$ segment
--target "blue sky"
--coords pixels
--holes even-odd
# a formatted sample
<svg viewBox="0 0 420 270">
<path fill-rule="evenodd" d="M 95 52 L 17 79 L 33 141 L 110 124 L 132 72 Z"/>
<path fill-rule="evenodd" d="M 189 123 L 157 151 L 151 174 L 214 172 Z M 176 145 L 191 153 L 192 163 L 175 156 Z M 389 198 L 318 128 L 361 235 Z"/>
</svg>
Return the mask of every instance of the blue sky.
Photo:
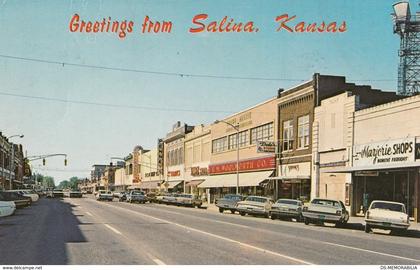
<svg viewBox="0 0 420 270">
<path fill-rule="evenodd" d="M 238 111 L 275 96 L 277 88 L 288 88 L 310 78 L 314 72 L 345 76 L 350 81 L 392 91 L 396 89 L 399 37 L 393 34 L 391 17 L 393 1 L 337 1 L 333 0 L 315 1 L 256 1 L 188 0 L 122 1 L 12 1 L 0 0 L 0 55 L 6 55 L 72 63 L 175 73 L 294 79 L 299 81 L 280 80 L 276 81 L 220 79 L 168 76 L 84 68 L 0 58 L 0 93 L 7 93 L 131 106 L 144 106 L 160 108 L 175 108 L 213 112 L 156 111 L 65 103 L 0 95 L 0 129 L 7 135 L 23 133 L 26 137 L 14 140 L 23 144 L 29 155 L 56 153 L 68 153 L 69 166 L 65 167 L 61 158 L 50 159 L 43 168 L 38 161 L 31 164 L 41 172 L 54 176 L 57 182 L 72 176 L 87 176 L 91 165 L 97 163 L 108 163 L 111 156 L 126 156 L 137 144 L 149 149 L 156 146 L 157 138 L 165 136 L 175 121 L 180 120 L 192 124 L 209 123 L 232 112 Z M 70 19 L 76 12 L 85 20 L 100 20 L 109 16 L 116 20 L 131 20 L 135 23 L 133 32 L 122 40 L 112 33 L 72 33 L 68 30 Z M 228 16 L 240 22 L 253 21 L 260 31 L 256 33 L 208 33 L 192 34 L 188 32 L 194 15 L 208 13 L 210 22 Z M 341 34 L 276 32 L 275 17 L 285 13 L 298 16 L 295 21 L 316 22 L 346 21 L 348 30 Z M 172 21 L 173 27 L 171 34 L 140 34 L 140 26 L 145 15 L 156 21 Z M 411 1 L 412 12 L 418 10 L 418 1 Z"/>
</svg>

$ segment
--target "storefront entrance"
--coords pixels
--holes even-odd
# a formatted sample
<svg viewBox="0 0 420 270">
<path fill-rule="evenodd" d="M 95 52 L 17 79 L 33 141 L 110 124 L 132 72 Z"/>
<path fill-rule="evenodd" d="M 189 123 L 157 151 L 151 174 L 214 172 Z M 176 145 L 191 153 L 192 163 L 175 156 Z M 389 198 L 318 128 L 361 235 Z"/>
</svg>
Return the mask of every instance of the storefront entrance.
<svg viewBox="0 0 420 270">
<path fill-rule="evenodd" d="M 373 200 L 382 200 L 399 202 L 405 204 L 405 205 L 410 217 L 414 217 L 414 209 L 417 208 L 415 188 L 416 176 L 416 170 L 407 170 L 403 171 L 377 171 L 371 172 L 371 171 L 363 173 L 357 172 L 353 173 L 353 200 L 352 215 L 363 215 Z"/>
<path fill-rule="evenodd" d="M 279 180 L 278 198 L 297 199 L 299 199 L 305 202 L 309 200 L 310 192 L 310 188 L 311 188 L 309 179 L 305 179 L 299 180 Z"/>
</svg>

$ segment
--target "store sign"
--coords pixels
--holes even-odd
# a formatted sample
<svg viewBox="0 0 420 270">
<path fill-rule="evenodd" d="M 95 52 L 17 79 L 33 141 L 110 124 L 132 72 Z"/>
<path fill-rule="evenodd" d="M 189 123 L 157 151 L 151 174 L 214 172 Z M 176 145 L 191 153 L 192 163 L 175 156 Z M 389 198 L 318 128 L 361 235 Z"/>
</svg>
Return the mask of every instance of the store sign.
<svg viewBox="0 0 420 270">
<path fill-rule="evenodd" d="M 369 144 L 359 145 L 354 146 L 353 166 L 358 167 L 372 166 L 393 165 L 397 165 L 402 164 L 410 162 L 414 162 L 415 156 L 415 145 L 414 138 L 404 138 L 402 139 L 390 140 L 382 142 L 378 142 Z"/>
<path fill-rule="evenodd" d="M 180 170 L 176 170 L 178 171 L 168 171 L 168 173 L 167 173 L 169 177 L 173 177 L 180 176 Z"/>
<path fill-rule="evenodd" d="M 252 171 L 264 169 L 274 169 L 275 167 L 275 161 L 274 156 L 272 157 L 268 157 L 256 159 L 241 161 L 239 163 L 239 171 Z M 217 164 L 213 165 L 209 165 L 209 174 L 218 174 L 223 173 L 236 172 L 236 162 L 228 162 L 230 163 Z"/>
<path fill-rule="evenodd" d="M 201 168 L 198 166 L 196 167 L 192 167 L 191 170 L 191 176 L 199 176 L 208 175 L 208 169 L 204 167 L 205 168 Z"/>
<path fill-rule="evenodd" d="M 276 145 L 274 141 L 258 141 L 257 144 L 257 153 L 275 153 L 275 151 Z"/>
<path fill-rule="evenodd" d="M 375 177 L 379 176 L 379 172 L 377 171 L 357 171 L 353 174 L 356 176 L 358 176 L 365 177 L 363 176 L 370 177 Z"/>
<path fill-rule="evenodd" d="M 415 146 L 415 158 L 416 160 L 420 160 L 420 143 L 416 143 Z"/>
</svg>

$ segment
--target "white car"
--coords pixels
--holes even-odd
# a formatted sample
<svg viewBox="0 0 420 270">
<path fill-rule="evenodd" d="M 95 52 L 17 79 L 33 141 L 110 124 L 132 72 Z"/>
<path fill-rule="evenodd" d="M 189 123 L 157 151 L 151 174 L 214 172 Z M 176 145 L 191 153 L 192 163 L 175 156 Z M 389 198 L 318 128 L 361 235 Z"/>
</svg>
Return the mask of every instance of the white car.
<svg viewBox="0 0 420 270">
<path fill-rule="evenodd" d="M 271 208 L 274 203 L 274 202 L 271 198 L 258 196 L 249 196 L 243 201 L 238 202 L 237 205 L 237 209 L 239 213 L 241 216 L 245 216 L 245 214 L 254 215 L 261 215 L 267 218 L 270 216 Z"/>
<path fill-rule="evenodd" d="M 16 206 L 14 202 L 12 201 L 0 201 L 0 217 L 3 217 L 13 215 L 16 209 Z"/>
<path fill-rule="evenodd" d="M 25 197 L 31 198 L 32 202 L 35 202 L 39 200 L 39 195 L 34 192 L 35 191 L 29 190 L 7 190 L 7 192 L 15 192 Z"/>
<path fill-rule="evenodd" d="M 365 232 L 370 233 L 372 228 L 376 228 L 388 230 L 391 230 L 391 233 L 401 232 L 405 232 L 409 226 L 409 217 L 406 212 L 405 205 L 401 203 L 389 201 L 384 201 L 374 200 L 370 205 L 365 217 Z"/>
</svg>

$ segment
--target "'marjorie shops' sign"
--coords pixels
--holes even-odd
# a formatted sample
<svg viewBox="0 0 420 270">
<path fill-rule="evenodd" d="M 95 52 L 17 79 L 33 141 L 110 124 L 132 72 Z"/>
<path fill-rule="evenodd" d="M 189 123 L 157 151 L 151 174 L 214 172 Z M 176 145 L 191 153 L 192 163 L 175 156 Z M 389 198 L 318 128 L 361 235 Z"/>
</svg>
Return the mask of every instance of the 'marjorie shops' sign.
<svg viewBox="0 0 420 270">
<path fill-rule="evenodd" d="M 388 167 L 393 165 L 398 166 L 407 163 L 411 163 L 415 161 L 415 149 L 416 147 L 414 138 L 403 138 L 401 139 L 389 140 L 380 142 L 376 142 L 368 144 L 358 145 L 354 146 L 354 150 L 353 165 L 355 167 L 384 167 L 382 166 Z"/>
</svg>

